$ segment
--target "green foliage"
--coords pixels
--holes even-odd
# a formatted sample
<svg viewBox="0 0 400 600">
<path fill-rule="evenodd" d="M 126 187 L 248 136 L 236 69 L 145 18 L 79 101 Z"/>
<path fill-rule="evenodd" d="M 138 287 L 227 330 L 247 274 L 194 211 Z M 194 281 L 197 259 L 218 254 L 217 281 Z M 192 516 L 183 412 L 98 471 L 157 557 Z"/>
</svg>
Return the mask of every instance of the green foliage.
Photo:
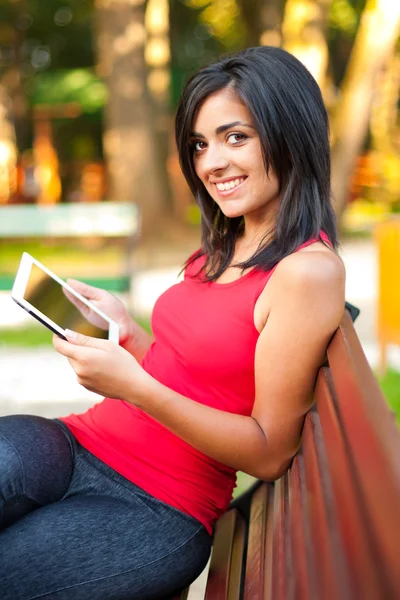
<svg viewBox="0 0 400 600">
<path fill-rule="evenodd" d="M 72 103 L 77 102 L 82 112 L 87 113 L 95 113 L 102 109 L 108 97 L 108 92 L 104 83 L 89 69 L 75 69 L 73 70 L 61 70 L 38 74 L 33 83 L 30 91 L 31 95 L 32 104 L 47 104 L 52 105 Z"/>
<path fill-rule="evenodd" d="M 396 415 L 396 420 L 400 426 L 400 372 L 394 370 L 390 368 L 384 376 L 380 378 L 379 382 L 383 393 L 387 400 L 391 409 Z"/>
<path fill-rule="evenodd" d="M 238 50 L 245 46 L 248 32 L 242 15 L 237 0 L 170 0 L 171 28 L 171 65 L 172 87 L 171 97 L 173 108 L 177 103 L 184 84 L 190 75 L 204 65 L 218 58 L 221 54 Z"/>
<path fill-rule="evenodd" d="M 0 3 L 0 42 L 1 56 L 0 69 L 6 69 L 14 64 L 18 64 L 24 78 L 29 78 L 38 72 L 60 68 L 75 68 L 89 66 L 94 64 L 91 21 L 94 7 L 93 0 L 27 0 L 23 2 L 11 2 L 3 0 Z"/>
<path fill-rule="evenodd" d="M 330 27 L 337 29 L 346 34 L 352 36 L 355 34 L 358 22 L 356 11 L 348 0 L 333 0 L 330 11 L 329 19 Z"/>
</svg>

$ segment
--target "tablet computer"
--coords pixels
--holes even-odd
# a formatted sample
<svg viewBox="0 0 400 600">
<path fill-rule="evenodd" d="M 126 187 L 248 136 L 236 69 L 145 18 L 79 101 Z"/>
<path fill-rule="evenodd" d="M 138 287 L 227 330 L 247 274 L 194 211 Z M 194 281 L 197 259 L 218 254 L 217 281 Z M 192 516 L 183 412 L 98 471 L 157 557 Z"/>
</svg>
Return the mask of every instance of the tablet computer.
<svg viewBox="0 0 400 600">
<path fill-rule="evenodd" d="M 66 339 L 65 330 L 68 329 L 88 336 L 110 340 L 119 343 L 119 329 L 118 324 L 106 315 L 70 286 L 29 254 L 24 252 L 21 259 L 11 293 L 13 300 L 46 327 L 64 339 Z M 96 316 L 93 323 L 85 318 L 78 308 L 81 302 L 92 309 Z"/>
</svg>

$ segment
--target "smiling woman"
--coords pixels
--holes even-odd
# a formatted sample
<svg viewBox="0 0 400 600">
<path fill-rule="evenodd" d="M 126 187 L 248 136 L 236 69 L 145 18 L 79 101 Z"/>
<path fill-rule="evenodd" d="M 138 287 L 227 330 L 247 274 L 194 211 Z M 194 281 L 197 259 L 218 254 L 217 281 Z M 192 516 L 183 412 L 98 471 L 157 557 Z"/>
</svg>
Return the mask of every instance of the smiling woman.
<svg viewBox="0 0 400 600">
<path fill-rule="evenodd" d="M 33 587 L 42 597 L 70 599 L 134 600 L 164 598 L 187 586 L 205 566 L 210 552 L 214 523 L 230 504 L 238 470 L 264 480 L 278 479 L 288 468 L 299 447 L 305 415 L 312 405 L 314 383 L 328 344 L 344 313 L 344 268 L 338 256 L 334 216 L 330 202 L 330 170 L 327 116 L 318 86 L 303 65 L 285 51 L 261 46 L 226 58 L 195 73 L 184 90 L 176 118 L 176 138 L 183 171 L 202 212 L 202 238 L 199 249 L 186 261 L 184 279 L 162 294 L 153 309 L 152 336 L 131 319 L 121 303 L 105 291 L 72 280 L 70 285 L 120 325 L 120 345 L 68 332 L 67 341 L 54 338 L 54 348 L 68 359 L 81 385 L 106 397 L 85 413 L 52 420 L 13 416 L 0 419 L 0 463 L 6 466 L 0 473 L 0 550 L 4 548 L 0 569 L 3 600 L 28 600 Z"/>
</svg>

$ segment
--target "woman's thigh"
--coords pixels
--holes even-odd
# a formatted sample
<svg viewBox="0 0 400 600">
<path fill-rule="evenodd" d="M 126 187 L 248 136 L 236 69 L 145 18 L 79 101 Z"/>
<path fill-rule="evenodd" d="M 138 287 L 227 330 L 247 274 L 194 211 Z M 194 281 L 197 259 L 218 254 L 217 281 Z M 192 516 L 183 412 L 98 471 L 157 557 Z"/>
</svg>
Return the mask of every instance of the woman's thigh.
<svg viewBox="0 0 400 600">
<path fill-rule="evenodd" d="M 210 552 L 210 537 L 199 523 L 177 511 L 144 496 L 133 502 L 104 496 L 72 496 L 33 512 L 0 533 L 0 597 L 4 600 L 32 600 L 44 597 L 48 600 L 148 600 L 163 597 L 188 585 L 204 568 Z"/>
<path fill-rule="evenodd" d="M 57 500 L 63 496 L 68 488 L 73 470 L 73 457 L 71 445 L 63 430 L 55 421 L 36 416 L 20 415 L 0 417 L 0 529 L 7 526 L 31 510 Z"/>
</svg>

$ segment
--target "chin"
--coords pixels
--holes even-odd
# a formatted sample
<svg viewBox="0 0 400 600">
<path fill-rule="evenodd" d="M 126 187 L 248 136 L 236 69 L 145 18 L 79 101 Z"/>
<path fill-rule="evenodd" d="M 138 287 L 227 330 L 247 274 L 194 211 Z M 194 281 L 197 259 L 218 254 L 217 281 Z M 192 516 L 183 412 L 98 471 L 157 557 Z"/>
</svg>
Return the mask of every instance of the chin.
<svg viewBox="0 0 400 600">
<path fill-rule="evenodd" d="M 228 218 L 232 218 L 243 217 L 246 211 L 242 208 L 241 207 L 232 205 L 230 207 L 227 203 L 225 204 L 218 204 L 219 207 L 222 213 Z"/>
</svg>

